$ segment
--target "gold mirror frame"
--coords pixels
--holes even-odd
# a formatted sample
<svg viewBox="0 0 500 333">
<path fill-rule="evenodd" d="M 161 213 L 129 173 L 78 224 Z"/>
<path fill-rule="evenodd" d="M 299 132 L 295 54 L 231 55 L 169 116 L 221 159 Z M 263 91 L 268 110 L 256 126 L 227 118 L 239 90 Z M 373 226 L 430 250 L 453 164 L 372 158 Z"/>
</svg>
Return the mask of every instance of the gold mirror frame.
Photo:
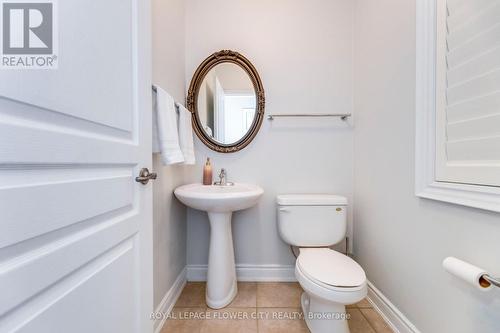
<svg viewBox="0 0 500 333">
<path fill-rule="evenodd" d="M 261 79 L 256 69 L 249 60 L 239 53 L 229 50 L 223 50 L 213 54 L 204 60 L 199 66 L 194 74 L 189 87 L 187 99 L 187 107 L 192 112 L 193 122 L 193 129 L 202 142 L 212 150 L 223 153 L 233 153 L 241 150 L 247 146 L 256 136 L 261 126 L 264 117 L 265 101 L 265 95 Z M 205 77 L 212 68 L 221 63 L 232 63 L 241 67 L 248 75 L 251 80 L 254 87 L 256 99 L 256 113 L 252 124 L 245 136 L 235 143 L 229 144 L 223 144 L 218 142 L 206 134 L 204 130 L 198 115 L 198 98 L 199 90 Z"/>
</svg>

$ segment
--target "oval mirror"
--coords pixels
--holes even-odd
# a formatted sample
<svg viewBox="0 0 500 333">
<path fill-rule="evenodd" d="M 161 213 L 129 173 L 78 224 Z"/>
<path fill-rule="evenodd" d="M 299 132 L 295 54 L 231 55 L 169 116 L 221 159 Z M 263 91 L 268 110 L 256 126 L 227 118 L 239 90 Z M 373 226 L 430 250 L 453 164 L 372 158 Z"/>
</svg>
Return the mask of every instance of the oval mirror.
<svg viewBox="0 0 500 333">
<path fill-rule="evenodd" d="M 228 50 L 223 50 L 208 57 L 197 69 L 191 82 L 188 94 L 188 107 L 193 113 L 193 127 L 199 138 L 211 149 L 219 152 L 228 153 L 239 151 L 248 145 L 256 135 L 261 125 L 263 119 L 265 99 L 264 92 L 260 78 L 254 66 L 244 57 L 239 53 Z"/>
</svg>

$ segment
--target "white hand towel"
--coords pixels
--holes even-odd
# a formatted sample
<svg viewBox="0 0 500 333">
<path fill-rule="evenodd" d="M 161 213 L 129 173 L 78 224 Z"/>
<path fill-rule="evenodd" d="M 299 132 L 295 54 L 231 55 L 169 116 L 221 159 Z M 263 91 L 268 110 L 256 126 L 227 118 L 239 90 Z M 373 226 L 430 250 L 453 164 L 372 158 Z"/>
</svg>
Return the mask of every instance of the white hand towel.
<svg viewBox="0 0 500 333">
<path fill-rule="evenodd" d="M 161 150 L 159 140 L 158 128 L 157 103 L 156 92 L 154 92 L 153 95 L 153 99 L 152 104 L 153 108 L 152 117 L 152 152 L 155 153 L 161 153 Z"/>
<path fill-rule="evenodd" d="M 160 87 L 156 86 L 157 91 L 156 94 L 156 108 L 157 116 L 158 138 L 159 145 L 161 152 L 161 158 L 164 165 L 175 164 L 184 162 L 184 157 L 180 148 L 175 103 L 172 97 Z"/>
<path fill-rule="evenodd" d="M 179 135 L 180 147 L 184 157 L 184 163 L 186 164 L 195 165 L 195 158 L 193 138 L 192 121 L 192 113 L 187 110 L 184 106 L 178 104 L 179 114 Z"/>
</svg>

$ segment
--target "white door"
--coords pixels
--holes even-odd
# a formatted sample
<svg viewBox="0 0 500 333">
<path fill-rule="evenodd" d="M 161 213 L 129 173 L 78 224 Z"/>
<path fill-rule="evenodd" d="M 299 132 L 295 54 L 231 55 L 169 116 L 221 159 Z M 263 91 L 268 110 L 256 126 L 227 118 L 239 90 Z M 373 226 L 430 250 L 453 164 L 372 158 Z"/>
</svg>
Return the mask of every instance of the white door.
<svg viewBox="0 0 500 333">
<path fill-rule="evenodd" d="M 143 185 L 134 181 L 140 169 L 152 166 L 151 135 L 150 3 L 144 0 L 59 0 L 56 15 L 59 27 L 59 64 L 57 70 L 0 70 L 0 332 L 75 333 L 123 333 L 127 332 L 144 333 L 152 332 L 152 323 L 149 319 L 153 306 L 152 289 L 152 184 Z"/>
</svg>

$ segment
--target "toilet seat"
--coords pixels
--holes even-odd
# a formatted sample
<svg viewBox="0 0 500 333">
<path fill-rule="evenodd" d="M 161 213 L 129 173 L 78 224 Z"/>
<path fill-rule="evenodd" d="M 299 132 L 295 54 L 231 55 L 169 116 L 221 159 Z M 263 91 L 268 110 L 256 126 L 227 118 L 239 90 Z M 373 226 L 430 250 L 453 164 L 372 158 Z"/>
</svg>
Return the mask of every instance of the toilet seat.
<svg viewBox="0 0 500 333">
<path fill-rule="evenodd" d="M 295 266 L 295 275 L 299 283 L 306 292 L 317 300 L 316 302 L 331 302 L 337 304 L 347 305 L 356 303 L 362 300 L 367 294 L 367 289 L 366 276 L 361 266 L 349 257 L 328 248 L 301 248 L 300 253 Z"/>
<path fill-rule="evenodd" d="M 297 280 L 306 293 L 317 300 L 322 300 L 316 302 L 330 302 L 336 304 L 348 305 L 356 303 L 362 300 L 367 294 L 367 284 L 365 283 L 360 286 L 351 288 L 330 286 L 312 279 L 308 276 L 304 274 L 298 265 L 295 266 L 295 275 Z"/>
<path fill-rule="evenodd" d="M 326 289 L 344 292 L 359 290 L 365 288 L 366 282 L 366 276 L 364 271 L 361 266 L 348 256 L 328 248 L 301 248 L 300 253 L 297 259 L 296 267 L 302 276 L 308 280 Z"/>
</svg>

